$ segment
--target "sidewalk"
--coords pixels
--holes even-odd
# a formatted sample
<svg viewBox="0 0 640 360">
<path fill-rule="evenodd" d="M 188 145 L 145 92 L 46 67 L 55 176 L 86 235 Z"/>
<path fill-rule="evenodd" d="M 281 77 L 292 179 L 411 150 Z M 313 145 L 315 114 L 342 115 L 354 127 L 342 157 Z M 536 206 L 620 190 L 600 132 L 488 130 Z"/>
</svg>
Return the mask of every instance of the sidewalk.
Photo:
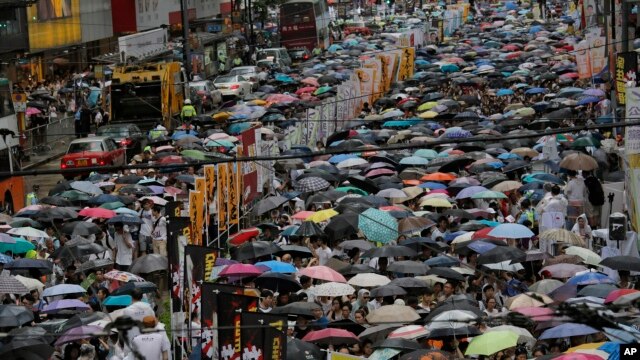
<svg viewBox="0 0 640 360">
<path fill-rule="evenodd" d="M 24 152 L 28 160 L 22 162 L 21 168 L 25 170 L 31 169 L 57 158 L 63 155 L 66 151 L 69 143 L 76 138 L 73 127 L 74 117 L 65 117 L 54 122 L 47 124 L 43 134 L 38 132 L 38 129 L 43 129 L 43 127 L 29 129 L 24 134 L 26 141 Z M 35 148 L 44 146 L 44 150 L 34 151 Z"/>
<path fill-rule="evenodd" d="M 22 161 L 22 170 L 29 170 L 37 167 L 48 162 L 56 159 L 61 157 L 65 154 L 68 147 L 68 143 L 74 138 L 70 138 L 69 140 L 65 140 L 64 143 L 61 141 L 57 141 L 51 144 L 52 150 L 49 152 L 38 154 L 31 154 L 28 161 Z"/>
</svg>

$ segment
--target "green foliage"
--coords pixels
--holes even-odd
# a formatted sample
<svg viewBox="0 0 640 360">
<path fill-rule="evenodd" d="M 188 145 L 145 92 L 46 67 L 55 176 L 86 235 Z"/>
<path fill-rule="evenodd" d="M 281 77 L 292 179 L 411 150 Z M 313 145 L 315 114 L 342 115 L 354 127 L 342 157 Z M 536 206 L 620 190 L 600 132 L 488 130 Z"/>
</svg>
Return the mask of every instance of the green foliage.
<svg viewBox="0 0 640 360">
<path fill-rule="evenodd" d="M 162 307 L 162 311 L 159 317 L 159 321 L 164 324 L 167 335 L 171 340 L 171 307 L 170 309 L 171 303 L 171 297 L 169 296 L 162 302 L 161 307 Z"/>
</svg>

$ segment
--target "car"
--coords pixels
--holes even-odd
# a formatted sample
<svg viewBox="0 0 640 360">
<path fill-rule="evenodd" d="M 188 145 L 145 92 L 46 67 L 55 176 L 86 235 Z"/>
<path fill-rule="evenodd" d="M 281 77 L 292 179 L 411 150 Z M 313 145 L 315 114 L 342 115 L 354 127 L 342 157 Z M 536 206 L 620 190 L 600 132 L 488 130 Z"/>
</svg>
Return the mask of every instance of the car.
<svg viewBox="0 0 640 360">
<path fill-rule="evenodd" d="M 262 49 L 257 52 L 257 60 L 263 60 L 265 59 L 270 60 L 276 59 L 274 60 L 282 60 L 286 66 L 292 66 L 292 61 L 288 53 L 286 48 L 268 48 L 266 49 Z"/>
<path fill-rule="evenodd" d="M 256 62 L 256 66 L 260 68 L 265 68 L 273 70 L 277 72 L 288 73 L 290 72 L 290 67 L 288 66 L 281 60 L 273 61 L 275 60 L 270 60 L 264 59 L 266 60 L 260 60 Z"/>
<path fill-rule="evenodd" d="M 213 110 L 222 103 L 222 94 L 220 90 L 216 88 L 211 80 L 203 80 L 199 81 L 194 81 L 189 83 L 190 90 L 191 96 L 191 100 L 195 105 L 197 102 L 197 97 L 203 100 L 203 106 L 204 110 Z"/>
<path fill-rule="evenodd" d="M 118 144 L 125 149 L 127 160 L 128 163 L 136 154 L 140 154 L 147 145 L 148 139 L 136 124 L 125 124 L 114 124 L 102 126 L 97 130 L 96 135 L 110 137 Z"/>
<path fill-rule="evenodd" d="M 311 52 L 306 48 L 296 48 L 288 51 L 289 54 L 291 59 L 292 59 L 292 63 L 296 64 L 302 62 L 308 61 L 312 56 Z"/>
<path fill-rule="evenodd" d="M 252 92 L 252 88 L 253 84 L 246 79 L 240 75 L 225 75 L 221 76 L 218 76 L 214 81 L 215 86 L 221 91 L 223 97 L 242 97 Z"/>
<path fill-rule="evenodd" d="M 125 147 L 118 145 L 115 140 L 110 137 L 104 136 L 95 136 L 76 139 L 70 143 L 66 153 L 61 159 L 60 168 L 63 170 L 76 169 L 77 172 L 63 174 L 65 178 L 69 180 L 78 176 L 87 176 L 93 171 L 91 168 L 103 166 L 120 166 L 125 165 Z"/>
<path fill-rule="evenodd" d="M 259 82 L 258 73 L 260 73 L 260 68 L 257 66 L 240 66 L 234 68 L 230 70 L 228 75 L 232 75 L 233 76 L 237 75 L 241 75 L 253 84 L 253 91 L 257 90 L 259 86 Z"/>
</svg>

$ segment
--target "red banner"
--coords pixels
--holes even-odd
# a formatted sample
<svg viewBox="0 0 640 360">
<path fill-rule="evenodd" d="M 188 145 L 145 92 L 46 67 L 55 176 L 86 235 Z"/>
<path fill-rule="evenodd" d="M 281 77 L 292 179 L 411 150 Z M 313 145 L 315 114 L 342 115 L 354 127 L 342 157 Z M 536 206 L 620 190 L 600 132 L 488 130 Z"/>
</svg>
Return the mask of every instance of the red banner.
<svg viewBox="0 0 640 360">
<path fill-rule="evenodd" d="M 243 187 L 242 191 L 243 205 L 247 205 L 253 201 L 257 197 L 259 192 L 258 188 L 258 173 L 257 169 L 258 163 L 254 161 L 247 161 L 242 163 Z M 241 133 L 243 149 L 243 156 L 248 157 L 255 157 L 257 154 L 256 136 L 257 129 L 251 128 Z"/>
</svg>

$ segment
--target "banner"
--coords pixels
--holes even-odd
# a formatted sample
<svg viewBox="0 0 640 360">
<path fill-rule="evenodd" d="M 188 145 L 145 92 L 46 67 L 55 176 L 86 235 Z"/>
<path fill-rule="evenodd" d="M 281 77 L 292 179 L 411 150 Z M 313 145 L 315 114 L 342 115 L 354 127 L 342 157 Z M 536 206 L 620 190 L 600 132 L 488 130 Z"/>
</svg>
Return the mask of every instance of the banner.
<svg viewBox="0 0 640 360">
<path fill-rule="evenodd" d="M 169 217 L 167 221 L 167 247 L 169 267 L 169 272 L 171 288 L 172 310 L 173 313 L 183 312 L 182 301 L 184 290 L 184 273 L 182 266 L 184 255 L 184 249 L 189 241 L 191 230 L 191 223 L 189 218 L 185 217 Z"/>
<path fill-rule="evenodd" d="M 374 69 L 373 78 L 373 88 L 372 105 L 379 98 L 382 96 L 382 92 L 384 88 L 382 81 L 382 64 L 380 59 L 369 59 L 365 61 L 364 66 L 366 68 Z"/>
<path fill-rule="evenodd" d="M 280 360 L 286 357 L 286 340 L 287 317 L 260 313 L 245 312 L 241 314 L 241 323 L 242 327 L 241 336 L 242 358 L 248 360 L 256 360 L 260 359 L 267 360 Z"/>
<path fill-rule="evenodd" d="M 220 360 L 236 360 L 241 358 L 241 315 L 243 311 L 257 311 L 257 304 L 258 298 L 240 295 L 225 293 L 218 293 L 216 301 L 219 305 L 216 312 L 219 329 L 218 333 Z"/>
<path fill-rule="evenodd" d="M 640 194 L 640 126 L 632 126 L 625 129 L 625 162 L 627 166 L 625 173 L 625 187 L 627 191 L 626 197 L 628 202 L 627 206 L 629 213 L 631 224 L 636 232 L 640 227 L 640 201 L 638 197 Z M 637 121 L 640 117 L 640 86 L 633 88 L 626 88 L 625 121 Z"/>
<path fill-rule="evenodd" d="M 368 102 L 371 108 L 373 104 L 372 102 L 374 90 L 374 69 L 362 68 L 355 70 L 357 76 L 360 82 L 360 90 L 363 97 L 363 102 Z"/>
<path fill-rule="evenodd" d="M 229 175 L 228 198 L 227 209 L 229 216 L 229 225 L 235 225 L 239 224 L 240 216 L 239 206 L 240 204 L 240 194 L 242 186 L 242 176 L 239 163 L 235 163 L 233 164 L 228 164 L 230 169 Z"/>
<path fill-rule="evenodd" d="M 400 59 L 400 63 L 398 68 L 398 72 L 397 81 L 403 81 L 412 78 L 414 73 L 415 48 L 410 47 L 402 49 L 402 55 Z"/>
<path fill-rule="evenodd" d="M 362 359 L 362 357 L 360 357 L 353 355 L 336 352 L 328 352 L 327 356 L 327 360 L 349 360 Z"/>
<path fill-rule="evenodd" d="M 219 349 L 218 318 L 217 314 L 218 310 L 218 294 L 223 293 L 242 295 L 245 288 L 236 286 L 224 284 L 217 284 L 204 282 L 202 285 L 201 316 L 201 324 L 202 328 L 201 337 L 202 346 L 201 359 L 208 360 L 218 359 Z M 207 278 L 205 272 L 205 280 Z"/>
<path fill-rule="evenodd" d="M 243 205 L 246 206 L 252 202 L 258 195 L 260 189 L 258 187 L 258 164 L 253 161 L 245 161 L 242 164 L 243 190 L 242 188 Z M 256 139 L 261 137 L 259 129 L 251 128 L 241 133 L 243 150 L 243 156 L 248 157 L 254 157 L 258 156 L 258 152 L 257 148 Z"/>
<path fill-rule="evenodd" d="M 189 190 L 189 216 L 192 228 L 191 231 L 192 236 L 190 244 L 197 245 L 202 245 L 202 228 L 199 228 L 198 225 L 200 223 L 199 219 L 202 215 L 199 211 L 198 202 L 199 196 L 197 191 Z"/>
<path fill-rule="evenodd" d="M 165 215 L 170 218 L 173 217 L 181 217 L 182 215 L 182 211 L 183 203 L 179 201 L 170 201 L 164 206 L 165 210 Z"/>
<path fill-rule="evenodd" d="M 591 71 L 590 55 L 589 42 L 584 39 L 575 45 L 575 54 L 577 69 L 578 74 L 580 79 L 590 78 L 592 76 Z"/>
<path fill-rule="evenodd" d="M 616 91 L 617 103 L 620 105 L 626 105 L 626 100 L 625 89 L 628 82 L 637 82 L 637 52 L 626 52 L 624 53 L 618 53 L 616 59 L 615 73 L 616 85 Z"/>
<path fill-rule="evenodd" d="M 211 273 L 215 264 L 215 260 L 217 256 L 217 251 L 213 249 L 201 246 L 191 245 L 187 245 L 184 251 L 184 274 L 185 284 L 183 288 L 184 294 L 183 301 L 189 305 L 189 309 L 185 309 L 188 321 L 187 324 L 191 324 L 190 320 L 192 315 L 201 313 L 202 284 L 205 280 L 205 273 Z"/>
<path fill-rule="evenodd" d="M 206 190 L 205 213 L 205 218 L 206 226 L 209 227 L 210 223 L 211 208 L 215 198 L 216 178 L 215 165 L 205 165 L 203 169 L 204 169 L 205 181 L 207 190 Z M 215 213 L 215 211 L 212 212 Z"/>
<path fill-rule="evenodd" d="M 317 128 L 321 119 L 320 118 L 320 109 L 315 107 L 313 108 L 308 108 L 306 112 L 306 119 L 305 126 L 306 130 L 303 143 L 307 145 L 312 148 L 316 145 L 317 139 Z"/>
<path fill-rule="evenodd" d="M 217 209 L 218 213 L 218 229 L 221 231 L 227 229 L 227 193 L 229 186 L 229 176 L 228 163 L 222 163 L 217 166 L 217 195 L 218 205 Z"/>
<path fill-rule="evenodd" d="M 587 39 L 589 43 L 590 51 L 590 62 L 592 77 L 599 73 L 603 70 L 606 64 L 607 59 L 606 54 L 606 38 L 603 36 L 599 36 L 601 28 L 595 28 L 596 32 L 591 32 L 587 34 Z"/>
<path fill-rule="evenodd" d="M 389 55 L 383 54 L 379 54 L 375 56 L 380 60 L 380 70 L 381 84 L 382 86 L 381 91 L 386 92 L 389 90 L 391 81 L 390 80 L 389 67 L 389 63 L 391 60 Z"/>
</svg>

